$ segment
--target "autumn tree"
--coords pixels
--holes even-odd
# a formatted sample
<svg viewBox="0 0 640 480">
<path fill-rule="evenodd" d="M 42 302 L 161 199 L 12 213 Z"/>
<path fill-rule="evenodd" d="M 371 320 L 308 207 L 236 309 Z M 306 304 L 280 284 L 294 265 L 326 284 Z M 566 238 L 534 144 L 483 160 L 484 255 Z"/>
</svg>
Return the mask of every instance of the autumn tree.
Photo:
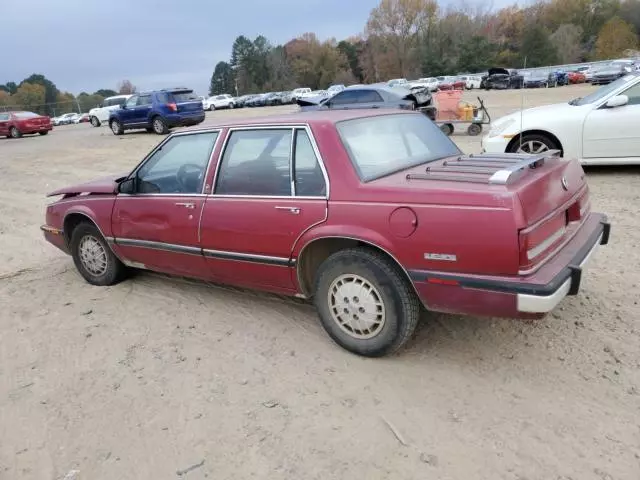
<svg viewBox="0 0 640 480">
<path fill-rule="evenodd" d="M 41 74 L 34 74 L 21 81 L 20 86 L 26 83 L 33 85 L 39 85 L 43 87 L 45 93 L 43 101 L 40 103 L 44 104 L 39 111 L 39 113 L 43 113 L 47 115 L 51 115 L 53 111 L 53 107 L 57 99 L 58 90 L 54 83 L 43 75 Z M 19 87 L 16 91 L 16 95 L 19 91 Z"/>
<path fill-rule="evenodd" d="M 104 98 L 105 98 L 118 95 L 118 92 L 114 90 L 108 89 L 101 89 L 94 92 L 93 95 L 100 96 Z"/>
<path fill-rule="evenodd" d="M 599 33 L 595 46 L 595 58 L 601 60 L 612 59 L 623 55 L 623 52 L 628 49 L 638 49 L 638 38 L 634 30 L 632 25 L 618 17 L 613 17 L 603 26 Z"/>
<path fill-rule="evenodd" d="M 89 94 L 85 92 L 81 92 L 77 97 L 77 104 L 79 105 L 81 112 L 87 112 L 92 109 L 103 103 L 105 96 L 101 95 L 97 93 Z M 108 90 L 106 93 L 110 93 Z M 111 94 L 106 96 L 112 96 Z M 99 92 L 104 90 L 99 90 Z"/>
<path fill-rule="evenodd" d="M 360 65 L 359 54 L 362 47 L 362 41 L 358 39 L 352 40 L 343 40 L 337 43 L 337 48 L 338 50 L 348 62 L 351 75 L 356 82 L 364 82 L 362 66 Z M 337 82 L 342 83 L 347 84 L 344 82 Z"/>
<path fill-rule="evenodd" d="M 65 113 L 78 112 L 78 104 L 74 95 L 68 92 L 58 92 L 56 98 L 56 103 L 52 110 L 55 115 L 60 115 Z M 93 105 L 91 108 L 96 107 Z"/>
<path fill-rule="evenodd" d="M 565 64 L 578 62 L 582 59 L 584 52 L 582 45 L 583 30 L 580 26 L 572 24 L 562 24 L 557 29 L 550 37 L 551 42 L 555 48 L 560 62 Z"/>
<path fill-rule="evenodd" d="M 133 85 L 131 81 L 130 81 L 126 79 L 118 83 L 117 87 L 118 91 L 119 94 L 123 95 L 134 94 L 137 90 L 136 86 Z"/>
<path fill-rule="evenodd" d="M 0 89 L 0 111 L 4 111 L 3 107 L 5 107 L 9 106 L 11 101 L 11 97 L 9 93 L 5 90 L 4 89 Z"/>
<path fill-rule="evenodd" d="M 45 107 L 46 91 L 45 87 L 39 84 L 22 82 L 15 94 L 11 96 L 11 103 L 12 103 L 22 109 L 41 113 L 45 113 Z"/>
<path fill-rule="evenodd" d="M 234 78 L 233 69 L 229 63 L 222 61 L 216 65 L 211 78 L 209 90 L 209 95 L 215 95 L 235 92 Z"/>
<path fill-rule="evenodd" d="M 269 72 L 269 79 L 265 87 L 270 90 L 279 91 L 290 90 L 295 88 L 296 84 L 293 72 L 287 58 L 284 46 L 277 46 L 270 51 L 267 57 L 267 68 Z"/>
<path fill-rule="evenodd" d="M 619 17 L 631 24 L 634 28 L 637 33 L 640 33 L 640 0 L 626 0 L 620 5 Z"/>
<path fill-rule="evenodd" d="M 412 57 L 415 58 L 420 32 L 426 30 L 430 18 L 434 18 L 437 14 L 438 6 L 436 0 L 381 0 L 379 5 L 372 10 L 366 25 L 366 33 L 373 42 L 378 44 L 378 48 L 384 52 L 387 61 L 393 61 L 392 69 L 395 76 L 405 76 L 409 74 L 412 63 Z"/>
<path fill-rule="evenodd" d="M 1 90 L 11 95 L 16 93 L 18 87 L 16 83 L 14 82 L 7 82 L 6 84 L 2 85 L 0 85 L 0 90 Z"/>
<path fill-rule="evenodd" d="M 285 51 L 297 84 L 307 86 L 314 89 L 327 87 L 334 82 L 339 72 L 349 70 L 347 59 L 340 53 L 334 40 L 325 41 L 321 43 L 313 33 L 307 33 L 285 44 Z"/>
</svg>

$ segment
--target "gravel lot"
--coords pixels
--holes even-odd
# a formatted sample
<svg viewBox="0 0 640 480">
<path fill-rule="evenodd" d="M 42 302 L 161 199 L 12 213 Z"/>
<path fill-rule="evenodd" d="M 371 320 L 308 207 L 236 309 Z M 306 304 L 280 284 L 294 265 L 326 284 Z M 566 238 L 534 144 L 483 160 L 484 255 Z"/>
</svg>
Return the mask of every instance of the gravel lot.
<svg viewBox="0 0 640 480">
<path fill-rule="evenodd" d="M 84 124 L 57 128 L 49 135 L 0 142 L 0 479 L 165 479 L 169 478 L 388 479 L 539 479 L 640 479 L 640 288 L 640 216 L 640 168 L 604 168 L 587 170 L 595 210 L 607 212 L 613 224 L 611 243 L 595 256 L 581 295 L 566 300 L 558 312 L 536 323 L 434 315 L 428 318 L 406 350 L 391 358 L 369 360 L 353 356 L 333 344 L 322 330 L 311 307 L 294 301 L 148 273 L 111 288 L 90 287 L 76 272 L 71 259 L 44 242 L 39 227 L 44 218 L 45 193 L 57 187 L 132 168 L 160 138 L 150 133 L 132 133 L 117 138 L 107 129 Z M 525 106 L 553 103 L 584 95 L 589 86 L 526 91 Z M 519 92 L 481 92 L 494 118 L 520 108 Z M 292 107 L 208 113 L 208 119 L 277 113 Z M 479 151 L 480 137 L 453 137 L 466 152 Z"/>
</svg>

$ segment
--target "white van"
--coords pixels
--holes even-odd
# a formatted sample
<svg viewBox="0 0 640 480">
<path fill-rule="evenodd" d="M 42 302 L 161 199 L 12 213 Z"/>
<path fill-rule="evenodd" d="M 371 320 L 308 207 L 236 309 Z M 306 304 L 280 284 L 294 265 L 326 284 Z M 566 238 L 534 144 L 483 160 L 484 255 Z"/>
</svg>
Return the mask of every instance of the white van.
<svg viewBox="0 0 640 480">
<path fill-rule="evenodd" d="M 116 95 L 118 96 L 106 97 L 102 104 L 94 108 L 89 111 L 89 116 L 91 124 L 95 127 L 99 127 L 102 123 L 107 122 L 111 111 L 118 109 L 122 106 L 131 95 Z"/>
</svg>

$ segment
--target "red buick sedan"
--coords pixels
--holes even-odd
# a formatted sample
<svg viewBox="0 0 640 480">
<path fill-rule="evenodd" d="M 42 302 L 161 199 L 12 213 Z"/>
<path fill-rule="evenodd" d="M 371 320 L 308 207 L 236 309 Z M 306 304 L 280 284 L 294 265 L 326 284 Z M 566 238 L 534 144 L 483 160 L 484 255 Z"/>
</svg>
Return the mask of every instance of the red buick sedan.
<svg viewBox="0 0 640 480">
<path fill-rule="evenodd" d="M 26 111 L 17 111 L 15 112 L 0 112 L 0 136 L 4 136 L 10 138 L 19 138 L 23 135 L 28 134 L 35 134 L 46 135 L 53 127 L 49 117 Z"/>
<path fill-rule="evenodd" d="M 604 215 L 592 212 L 585 175 L 578 160 L 560 158 L 555 151 L 534 155 L 512 154 L 465 155 L 428 117 L 420 113 L 390 109 L 355 109 L 305 112 L 257 119 L 232 119 L 232 123 L 173 133 L 157 146 L 129 173 L 59 189 L 49 195 L 61 197 L 46 208 L 46 224 L 42 226 L 46 240 L 72 256 L 79 273 L 92 285 L 111 285 L 123 279 L 132 267 L 314 299 L 322 326 L 339 345 L 360 355 L 381 356 L 397 350 L 412 336 L 422 310 L 515 318 L 539 318 L 556 307 L 566 296 L 578 294 L 585 265 L 599 245 L 608 243 L 610 225 Z"/>
</svg>

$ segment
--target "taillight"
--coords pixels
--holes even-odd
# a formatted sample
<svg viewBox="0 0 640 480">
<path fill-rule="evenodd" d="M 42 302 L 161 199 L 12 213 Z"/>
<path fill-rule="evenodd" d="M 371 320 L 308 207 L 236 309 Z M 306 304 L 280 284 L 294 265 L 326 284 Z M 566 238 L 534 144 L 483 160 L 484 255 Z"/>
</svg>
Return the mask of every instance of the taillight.
<svg viewBox="0 0 640 480">
<path fill-rule="evenodd" d="M 562 211 L 546 221 L 532 228 L 528 228 L 521 231 L 519 236 L 520 252 L 520 268 L 527 270 L 540 261 L 560 242 L 566 233 L 568 220 L 567 211 Z"/>
<path fill-rule="evenodd" d="M 168 103 L 166 106 L 170 111 L 177 112 L 177 105 L 174 103 Z"/>
</svg>

